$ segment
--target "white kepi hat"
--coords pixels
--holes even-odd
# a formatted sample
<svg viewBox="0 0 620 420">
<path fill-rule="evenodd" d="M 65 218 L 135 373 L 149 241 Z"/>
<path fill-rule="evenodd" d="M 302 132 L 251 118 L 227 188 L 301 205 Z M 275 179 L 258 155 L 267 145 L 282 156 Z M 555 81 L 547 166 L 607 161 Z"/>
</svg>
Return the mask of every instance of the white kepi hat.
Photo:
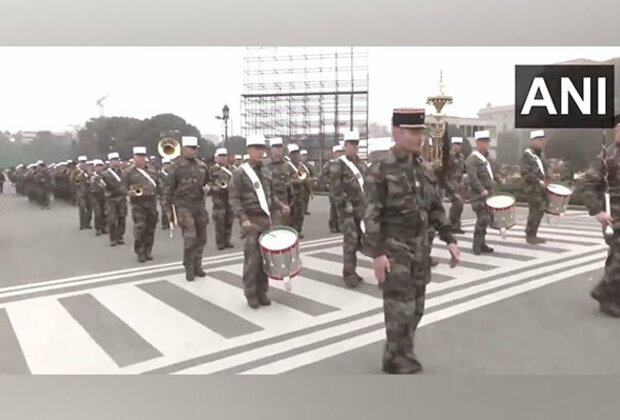
<svg viewBox="0 0 620 420">
<path fill-rule="evenodd" d="M 300 150 L 298 145 L 296 144 L 289 144 L 288 147 L 288 152 L 289 154 L 294 152 L 298 152 Z"/>
<path fill-rule="evenodd" d="M 83 156 L 79 156 L 78 159 L 79 162 L 85 162 L 87 161 L 87 157 L 82 155 Z"/>
<path fill-rule="evenodd" d="M 182 146 L 185 147 L 198 147 L 198 141 L 197 137 L 193 136 L 182 136 Z"/>
<path fill-rule="evenodd" d="M 490 131 L 488 130 L 483 130 L 479 131 L 476 131 L 475 134 L 475 140 L 479 140 L 481 139 L 485 140 L 490 139 Z"/>
<path fill-rule="evenodd" d="M 113 152 L 108 154 L 108 160 L 116 159 L 120 159 L 120 156 L 118 152 Z"/>
<path fill-rule="evenodd" d="M 339 144 L 334 146 L 333 145 L 332 151 L 333 153 L 340 152 L 344 151 L 343 146 Z"/>
<path fill-rule="evenodd" d="M 282 146 L 283 144 L 283 139 L 280 137 L 275 137 L 270 139 L 269 138 L 269 143 L 270 147 L 278 146 Z"/>
<path fill-rule="evenodd" d="M 360 136 L 358 131 L 348 131 L 344 133 L 344 142 L 349 141 L 358 141 L 360 140 Z"/>
<path fill-rule="evenodd" d="M 215 155 L 218 156 L 224 156 L 228 155 L 228 152 L 226 148 L 217 148 L 216 151 Z"/>
<path fill-rule="evenodd" d="M 463 138 L 461 137 L 452 137 L 451 139 L 451 143 L 454 144 L 462 144 L 463 142 Z"/>
<path fill-rule="evenodd" d="M 246 147 L 255 146 L 265 146 L 265 139 L 264 135 L 260 134 L 255 134 L 248 136 L 248 137 L 246 141 Z"/>
<path fill-rule="evenodd" d="M 135 146 L 137 147 L 133 147 L 133 154 L 136 155 L 146 155 L 146 147 L 142 146 Z"/>
<path fill-rule="evenodd" d="M 530 133 L 530 137 L 531 141 L 533 139 L 545 137 L 544 130 L 536 130 L 531 132 Z"/>
<path fill-rule="evenodd" d="M 300 151 L 301 156 L 302 155 L 306 155 L 308 154 L 307 150 L 303 149 Z"/>
</svg>

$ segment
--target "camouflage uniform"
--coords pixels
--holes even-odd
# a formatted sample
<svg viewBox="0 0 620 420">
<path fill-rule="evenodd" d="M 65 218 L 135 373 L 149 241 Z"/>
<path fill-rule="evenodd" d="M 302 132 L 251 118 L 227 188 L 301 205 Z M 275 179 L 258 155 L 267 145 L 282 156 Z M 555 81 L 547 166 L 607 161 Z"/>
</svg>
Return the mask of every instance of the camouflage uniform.
<svg viewBox="0 0 620 420">
<path fill-rule="evenodd" d="M 122 183 L 123 174 L 121 169 L 108 168 L 100 173 L 106 185 L 106 189 L 105 196 L 106 197 L 105 210 L 110 241 L 111 246 L 124 243 L 123 237 L 125 233 L 126 226 L 127 204 L 126 192 L 123 188 Z M 111 171 L 115 173 L 117 177 L 112 174 Z"/>
<path fill-rule="evenodd" d="M 424 312 L 426 285 L 431 281 L 430 260 L 430 246 L 427 233 L 430 224 L 438 231 L 441 239 L 447 243 L 456 243 L 445 215 L 436 178 L 428 166 L 420 158 L 394 150 L 387 157 L 371 166 L 365 185 L 367 191 L 368 203 L 364 219 L 366 227 L 366 247 L 374 258 L 384 255 L 390 260 L 391 270 L 386 276 L 386 280 L 381 286 L 383 293 L 385 323 L 387 340 L 383 356 L 383 369 L 392 373 L 412 373 L 421 367 L 413 351 L 413 337 Z"/>
<path fill-rule="evenodd" d="M 620 146 L 616 146 L 607 154 L 604 166 L 602 155 L 597 156 L 586 172 L 584 179 L 582 197 L 592 217 L 605 210 L 604 198 L 605 186 L 605 165 L 608 173 L 608 192 L 610 196 L 610 215 L 613 221 L 613 234 L 605 237 L 606 242 L 609 246 L 608 254 L 605 264 L 605 268 L 602 280 L 597 284 L 591 293 L 592 297 L 599 302 L 601 311 L 605 312 L 615 317 L 620 317 Z"/>
<path fill-rule="evenodd" d="M 49 208 L 50 202 L 50 196 L 53 186 L 52 179 L 49 171 L 46 167 L 41 169 L 37 169 L 33 175 L 35 188 L 36 188 L 35 201 L 43 208 Z"/>
<path fill-rule="evenodd" d="M 464 205 L 463 199 L 461 193 L 463 189 L 463 184 L 462 179 L 466 171 L 465 160 L 462 153 L 457 153 L 451 152 L 449 164 L 450 164 L 450 179 L 445 183 L 444 188 L 449 199 L 450 199 L 451 205 L 449 212 L 449 218 L 452 229 L 456 231 L 461 229 L 461 217 Z"/>
<path fill-rule="evenodd" d="M 102 182 L 103 178 L 98 174 L 94 174 L 89 179 L 89 186 L 88 191 L 90 204 L 94 214 L 94 223 L 97 237 L 108 230 L 105 227 L 106 223 L 105 218 L 105 188 Z"/>
<path fill-rule="evenodd" d="M 354 174 L 344 162 L 338 159 L 332 169 L 332 181 L 331 190 L 333 191 L 335 206 L 337 210 L 339 223 L 343 231 L 343 275 L 345 283 L 352 288 L 356 286 L 363 280 L 356 272 L 357 259 L 356 252 L 362 250 L 360 222 L 362 221 L 366 207 L 366 196 Z M 368 167 L 357 157 L 351 160 L 364 177 Z"/>
<path fill-rule="evenodd" d="M 542 152 L 531 148 L 525 150 L 521 158 L 520 165 L 521 178 L 525 181 L 525 193 L 529 205 L 529 209 L 526 227 L 526 235 L 529 240 L 536 238 L 538 229 L 544 213 L 547 197 L 546 188 L 540 184 L 540 181 L 547 182 L 548 166 L 542 156 Z M 533 153 L 539 157 L 544 169 L 544 173 L 542 173 L 535 159 L 530 153 Z"/>
<path fill-rule="evenodd" d="M 155 171 L 147 167 L 142 170 L 153 180 L 154 184 L 134 166 L 125 173 L 122 179 L 123 190 L 128 192 L 132 185 L 141 188 L 142 194 L 140 197 L 129 195 L 132 218 L 134 225 L 134 251 L 138 257 L 140 262 L 147 260 L 152 260 L 152 248 L 154 244 L 154 237 L 159 216 L 157 210 L 157 196 L 161 194 L 161 186 L 158 181 L 157 175 Z"/>
<path fill-rule="evenodd" d="M 160 183 L 162 190 L 161 207 L 161 219 L 162 229 L 165 230 L 169 229 L 169 225 L 170 223 L 167 217 L 167 212 L 165 207 L 164 209 L 163 198 L 163 189 L 167 182 L 168 175 L 168 171 L 162 168 L 158 172 L 158 182 Z"/>
<path fill-rule="evenodd" d="M 302 162 L 306 167 L 308 171 L 308 176 L 306 180 L 303 184 L 303 193 L 302 198 L 304 215 L 310 214 L 308 210 L 309 204 L 310 199 L 313 193 L 312 190 L 312 183 L 314 179 L 315 175 L 315 171 L 312 165 L 306 162 Z"/>
<path fill-rule="evenodd" d="M 334 198 L 332 175 L 332 170 L 335 166 L 335 159 L 333 159 L 328 161 L 324 164 L 322 169 L 321 176 L 323 179 L 323 183 L 327 186 L 328 190 L 328 195 L 330 204 L 329 227 L 330 232 L 334 233 L 338 233 L 341 231 L 340 228 L 338 216 Z"/>
<path fill-rule="evenodd" d="M 306 181 L 297 182 L 293 181 L 291 185 L 293 192 L 293 198 L 291 204 L 291 225 L 299 234 L 302 239 L 304 234 L 302 233 L 305 216 L 304 196 L 306 189 Z M 298 168 L 300 167 L 299 162 L 296 166 L 292 161 L 290 163 Z M 292 165 L 288 165 L 291 169 L 293 171 Z"/>
<path fill-rule="evenodd" d="M 173 160 L 165 190 L 165 207 L 170 210 L 174 204 L 178 224 L 181 228 L 184 241 L 184 247 L 183 262 L 188 280 L 193 280 L 194 275 L 203 276 L 202 265 L 203 252 L 207 241 L 208 212 L 206 208 L 204 187 L 208 184 L 209 179 L 208 168 L 203 162 L 197 159 L 190 159 L 180 156 Z"/>
<path fill-rule="evenodd" d="M 75 195 L 78 206 L 80 229 L 91 229 L 92 211 L 88 197 L 88 180 L 90 176 L 87 172 L 76 168 L 73 172 L 71 179 L 72 184 L 75 185 Z"/>
<path fill-rule="evenodd" d="M 264 264 L 258 241 L 260 234 L 270 228 L 270 217 L 261 209 L 253 184 L 242 168 L 234 170 L 230 190 L 230 199 L 234 214 L 241 224 L 246 221 L 252 222 L 252 228 L 241 228 L 244 242 L 244 260 L 243 277 L 244 293 L 249 302 L 253 300 L 266 298 L 266 294 L 269 286 L 268 277 L 264 270 Z M 252 166 L 263 188 L 269 208 L 272 208 L 272 200 L 274 196 L 271 191 L 272 180 L 270 178 L 271 173 L 262 162 Z"/>
<path fill-rule="evenodd" d="M 493 172 L 494 179 L 491 179 L 486 167 L 485 163 L 472 153 L 466 160 L 466 167 L 470 190 L 470 202 L 472 209 L 476 214 L 477 219 L 474 232 L 473 245 L 474 253 L 478 254 L 488 248 L 485 242 L 486 230 L 491 222 L 491 215 L 486 207 L 486 199 L 494 194 L 499 174 L 496 166 L 488 154 L 485 156 Z M 488 194 L 483 196 L 483 190 L 486 190 Z"/>
<path fill-rule="evenodd" d="M 286 160 L 282 159 L 275 161 L 271 159 L 266 159 L 263 164 L 265 170 L 269 172 L 268 179 L 271 181 L 269 186 L 271 197 L 272 207 L 270 208 L 271 214 L 271 220 L 274 225 L 285 225 L 292 226 L 292 214 L 284 215 L 281 209 L 283 205 L 288 206 L 291 212 L 294 199 L 294 195 L 292 183 L 293 170 Z"/>
<path fill-rule="evenodd" d="M 227 179 L 229 185 L 231 176 L 224 169 L 232 173 L 231 169 L 224 165 L 223 167 L 218 164 L 214 164 L 209 171 L 209 176 L 211 188 L 210 194 L 213 202 L 213 214 L 212 216 L 215 226 L 216 245 L 219 250 L 229 247 L 232 247 L 231 240 L 232 226 L 234 221 L 233 214 L 229 199 L 229 187 L 225 189 L 221 189 L 217 183 L 219 179 Z"/>
</svg>

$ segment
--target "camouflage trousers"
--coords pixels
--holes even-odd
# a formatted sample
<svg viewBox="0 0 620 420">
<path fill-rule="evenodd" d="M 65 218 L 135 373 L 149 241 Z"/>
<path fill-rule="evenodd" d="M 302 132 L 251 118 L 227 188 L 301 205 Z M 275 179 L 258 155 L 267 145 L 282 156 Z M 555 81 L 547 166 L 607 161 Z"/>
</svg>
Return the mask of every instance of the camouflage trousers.
<svg viewBox="0 0 620 420">
<path fill-rule="evenodd" d="M 131 210 L 132 218 L 134 225 L 133 231 L 134 237 L 134 250 L 137 255 L 151 255 L 157 223 L 159 215 L 158 214 L 156 200 L 137 203 L 131 203 Z"/>
<path fill-rule="evenodd" d="M 383 292 L 383 302 L 384 318 L 386 333 L 386 342 L 383 353 L 383 365 L 390 363 L 398 366 L 404 364 L 406 360 L 417 362 L 417 359 L 414 353 L 414 338 L 417 327 L 424 313 L 425 303 L 425 296 L 426 286 L 415 286 L 408 290 L 401 293 L 389 292 Z"/>
<path fill-rule="evenodd" d="M 116 242 L 123 239 L 126 227 L 127 205 L 126 197 L 122 196 L 120 197 L 110 197 L 106 199 L 106 215 L 109 237 L 111 242 Z"/>
<path fill-rule="evenodd" d="M 51 188 L 50 188 L 46 186 L 39 186 L 37 189 L 37 193 L 36 200 L 37 204 L 44 208 L 49 207 L 50 203 Z"/>
<path fill-rule="evenodd" d="M 527 199 L 529 206 L 528 216 L 525 230 L 527 237 L 536 237 L 540 223 L 544 214 L 546 203 L 546 196 L 536 192 L 531 192 L 527 194 Z"/>
<path fill-rule="evenodd" d="M 605 263 L 605 267 L 603 276 L 592 292 L 597 295 L 597 300 L 601 303 L 615 304 L 620 310 L 620 230 L 614 228 L 614 235 L 605 240 L 609 246 L 608 255 Z"/>
<path fill-rule="evenodd" d="M 455 194 L 451 194 L 449 198 L 450 198 L 451 206 L 449 212 L 449 218 L 450 224 L 453 229 L 461 229 L 461 217 L 464 207 L 464 203 L 462 199 Z"/>
<path fill-rule="evenodd" d="M 302 199 L 296 199 L 291 206 L 291 213 L 290 222 L 291 220 L 290 226 L 295 229 L 298 233 L 302 233 L 303 225 L 305 217 L 305 209 L 304 204 Z"/>
<path fill-rule="evenodd" d="M 474 250 L 478 249 L 484 245 L 485 241 L 486 231 L 491 222 L 491 215 L 486 206 L 485 199 L 479 199 L 471 201 L 471 206 L 477 217 L 474 231 L 473 246 Z"/>
<path fill-rule="evenodd" d="M 284 214 L 281 210 L 277 209 L 271 211 L 271 217 L 272 223 L 274 226 L 281 225 L 288 226 L 292 226 L 291 216 L 289 212 L 289 214 Z M 241 236 L 243 239 L 243 232 Z"/>
<path fill-rule="evenodd" d="M 91 205 L 86 194 L 80 193 L 76 196 L 78 206 L 79 216 L 79 225 L 82 230 L 91 226 L 92 214 L 92 210 Z"/>
<path fill-rule="evenodd" d="M 176 205 L 176 212 L 178 224 L 181 229 L 184 243 L 183 264 L 187 270 L 192 269 L 201 268 L 204 249 L 207 241 L 208 212 L 204 206 L 200 206 L 192 208 L 180 206 Z"/>
<path fill-rule="evenodd" d="M 309 204 L 311 193 L 309 188 L 304 189 L 304 193 L 302 198 L 303 206 L 303 210 L 305 216 L 308 212 Z"/>
<path fill-rule="evenodd" d="M 353 214 L 345 214 L 343 220 L 342 226 L 343 236 L 343 277 L 347 278 L 356 274 L 357 258 L 357 252 L 362 250 L 362 233 L 360 227 L 360 221 Z"/>
<path fill-rule="evenodd" d="M 161 209 L 161 219 L 162 229 L 169 229 L 169 225 L 170 223 L 168 219 L 166 211 L 163 205 L 164 204 L 160 205 Z"/>
<path fill-rule="evenodd" d="M 244 294 L 248 299 L 266 294 L 269 286 L 268 277 L 264 267 L 264 261 L 260 249 L 258 240 L 262 232 L 270 228 L 269 219 L 262 217 L 257 217 L 250 220 L 253 224 L 253 228 L 242 228 L 242 234 L 244 246 L 243 282 L 244 290 Z"/>
<path fill-rule="evenodd" d="M 329 223 L 329 227 L 330 231 L 340 231 L 341 229 L 339 222 L 339 220 L 336 205 L 335 207 L 335 202 L 332 196 L 330 194 L 329 198 L 330 206 Z"/>
<path fill-rule="evenodd" d="M 89 194 L 90 205 L 94 215 L 94 227 L 97 231 L 101 231 L 105 230 L 106 221 L 105 218 L 105 197 L 102 195 L 93 194 Z"/>
<path fill-rule="evenodd" d="M 234 221 L 234 215 L 228 201 L 222 202 L 216 201 L 214 198 L 213 210 L 213 214 L 212 216 L 214 224 L 216 244 L 218 248 L 222 248 L 231 243 L 232 226 Z"/>
</svg>

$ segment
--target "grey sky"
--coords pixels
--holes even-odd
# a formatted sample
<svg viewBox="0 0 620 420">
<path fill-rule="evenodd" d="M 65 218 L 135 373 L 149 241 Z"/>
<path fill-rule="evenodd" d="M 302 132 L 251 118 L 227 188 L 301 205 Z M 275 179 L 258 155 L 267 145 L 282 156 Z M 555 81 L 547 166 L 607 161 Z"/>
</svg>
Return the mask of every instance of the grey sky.
<svg viewBox="0 0 620 420">
<path fill-rule="evenodd" d="M 226 102 L 230 106 L 233 134 L 239 133 L 240 96 L 243 88 L 243 64 L 244 48 L 213 47 L 145 48 L 138 47 L 112 48 L 16 48 L 0 47 L 0 130 L 66 130 L 73 124 L 81 125 L 90 118 L 99 115 L 95 101 L 113 89 L 105 104 L 105 115 L 144 118 L 161 113 L 171 112 L 181 116 L 200 129 L 203 134 L 218 134 L 222 133 L 221 122 L 214 118 Z M 446 108 L 446 114 L 462 116 L 476 116 L 477 111 L 489 102 L 496 106 L 514 103 L 514 64 L 548 64 L 578 58 L 600 60 L 620 56 L 620 48 L 593 47 L 583 48 L 541 47 L 537 48 L 443 47 L 369 47 L 370 97 L 370 121 L 387 124 L 394 106 L 424 106 L 427 96 L 437 93 L 439 72 L 443 68 L 446 92 L 454 97 L 454 104 Z"/>
</svg>

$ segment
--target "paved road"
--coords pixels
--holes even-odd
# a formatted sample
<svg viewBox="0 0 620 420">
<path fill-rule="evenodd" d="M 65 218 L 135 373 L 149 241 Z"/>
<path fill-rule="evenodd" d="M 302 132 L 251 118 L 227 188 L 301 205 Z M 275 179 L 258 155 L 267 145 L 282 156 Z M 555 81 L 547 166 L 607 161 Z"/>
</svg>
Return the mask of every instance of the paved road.
<svg viewBox="0 0 620 420">
<path fill-rule="evenodd" d="M 313 201 L 302 248 L 303 276 L 294 280 L 292 292 L 286 291 L 278 281 L 271 284 L 272 307 L 252 311 L 243 300 L 240 277 L 242 260 L 237 240 L 234 252 L 218 253 L 209 248 L 205 262 L 208 278 L 187 284 L 178 261 L 180 240 L 166 238 L 166 232 L 159 232 L 155 263 L 140 265 L 135 261 L 130 246 L 109 248 L 106 240 L 77 229 L 77 209 L 60 203 L 46 212 L 9 193 L 0 197 L 0 270 L 0 373 L 243 373 L 248 374 L 379 373 L 383 330 L 380 293 L 374 281 L 369 258 L 361 257 L 359 271 L 366 281 L 358 289 L 350 290 L 341 283 L 341 237 L 327 234 L 327 200 L 320 196 Z M 536 247 L 525 244 L 522 226 L 526 211 L 518 209 L 519 223 L 504 240 L 493 232 L 488 241 L 497 251 L 491 256 L 474 256 L 471 252 L 471 232 L 458 237 L 466 260 L 455 269 L 448 268 L 446 247 L 438 242 L 432 252 L 442 263 L 433 270 L 433 282 L 428 288 L 427 312 L 417 336 L 417 351 L 428 373 L 619 373 L 620 323 L 601 315 L 586 293 L 599 276 L 606 251 L 597 225 L 582 213 L 574 212 L 548 226 L 545 222 L 540 233 L 550 242 Z M 472 232 L 471 220 L 464 229 Z M 468 209 L 463 219 L 472 217 Z"/>
</svg>

